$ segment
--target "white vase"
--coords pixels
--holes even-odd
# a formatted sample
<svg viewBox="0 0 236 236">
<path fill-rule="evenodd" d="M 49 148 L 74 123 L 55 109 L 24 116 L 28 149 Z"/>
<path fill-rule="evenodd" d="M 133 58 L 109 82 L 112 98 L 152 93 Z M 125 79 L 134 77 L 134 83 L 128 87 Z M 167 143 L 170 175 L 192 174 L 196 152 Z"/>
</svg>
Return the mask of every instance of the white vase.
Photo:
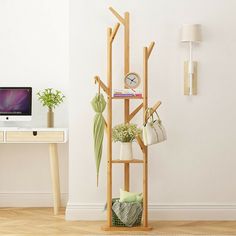
<svg viewBox="0 0 236 236">
<path fill-rule="evenodd" d="M 132 160 L 133 158 L 132 146 L 132 142 L 121 142 L 120 155 L 120 160 Z"/>
</svg>

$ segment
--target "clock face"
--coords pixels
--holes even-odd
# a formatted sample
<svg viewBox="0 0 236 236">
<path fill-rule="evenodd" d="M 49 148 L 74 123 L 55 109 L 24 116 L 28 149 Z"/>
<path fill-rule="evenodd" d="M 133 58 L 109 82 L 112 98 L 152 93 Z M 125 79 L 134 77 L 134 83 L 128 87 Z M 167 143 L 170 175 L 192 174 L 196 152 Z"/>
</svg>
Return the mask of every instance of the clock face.
<svg viewBox="0 0 236 236">
<path fill-rule="evenodd" d="M 134 89 L 138 87 L 141 81 L 141 80 L 138 74 L 131 72 L 132 73 L 128 73 L 125 77 L 125 86 L 127 86 L 129 88 Z"/>
</svg>

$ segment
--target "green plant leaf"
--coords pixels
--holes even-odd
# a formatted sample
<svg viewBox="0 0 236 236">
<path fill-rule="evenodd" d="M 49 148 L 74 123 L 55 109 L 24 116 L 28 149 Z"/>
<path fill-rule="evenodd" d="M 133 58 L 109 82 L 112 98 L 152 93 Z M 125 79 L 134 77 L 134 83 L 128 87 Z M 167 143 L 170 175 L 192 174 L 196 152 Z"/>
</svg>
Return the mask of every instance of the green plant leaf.
<svg viewBox="0 0 236 236">
<path fill-rule="evenodd" d="M 65 97 L 61 91 L 57 90 L 54 91 L 52 88 L 47 88 L 42 91 L 40 91 L 37 93 L 38 99 L 41 103 L 44 106 L 48 107 L 50 109 L 54 109 L 60 104 L 63 102 Z"/>
</svg>

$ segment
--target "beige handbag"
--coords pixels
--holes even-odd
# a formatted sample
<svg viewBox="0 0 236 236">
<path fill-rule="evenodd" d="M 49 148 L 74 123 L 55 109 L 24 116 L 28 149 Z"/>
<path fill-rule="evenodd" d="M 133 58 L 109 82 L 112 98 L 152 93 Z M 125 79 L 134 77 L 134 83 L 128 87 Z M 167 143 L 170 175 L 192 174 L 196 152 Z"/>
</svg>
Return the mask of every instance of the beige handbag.
<svg viewBox="0 0 236 236">
<path fill-rule="evenodd" d="M 143 126 L 143 140 L 145 145 L 147 146 L 159 143 L 165 141 L 167 138 L 165 129 L 159 116 L 157 113 L 158 112 L 154 112 Z M 148 108 L 146 111 L 146 116 L 152 113 L 152 108 Z M 154 113 L 157 117 L 157 119 L 154 119 Z"/>
</svg>

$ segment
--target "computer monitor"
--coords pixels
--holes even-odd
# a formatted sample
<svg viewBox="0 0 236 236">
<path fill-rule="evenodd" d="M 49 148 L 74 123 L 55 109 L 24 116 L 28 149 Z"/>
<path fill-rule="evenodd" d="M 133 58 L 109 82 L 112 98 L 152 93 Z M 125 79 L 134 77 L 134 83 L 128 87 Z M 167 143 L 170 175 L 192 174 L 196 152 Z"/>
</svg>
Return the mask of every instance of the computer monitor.
<svg viewBox="0 0 236 236">
<path fill-rule="evenodd" d="M 30 87 L 0 87 L 0 121 L 30 121 L 32 118 L 32 88 Z"/>
</svg>

